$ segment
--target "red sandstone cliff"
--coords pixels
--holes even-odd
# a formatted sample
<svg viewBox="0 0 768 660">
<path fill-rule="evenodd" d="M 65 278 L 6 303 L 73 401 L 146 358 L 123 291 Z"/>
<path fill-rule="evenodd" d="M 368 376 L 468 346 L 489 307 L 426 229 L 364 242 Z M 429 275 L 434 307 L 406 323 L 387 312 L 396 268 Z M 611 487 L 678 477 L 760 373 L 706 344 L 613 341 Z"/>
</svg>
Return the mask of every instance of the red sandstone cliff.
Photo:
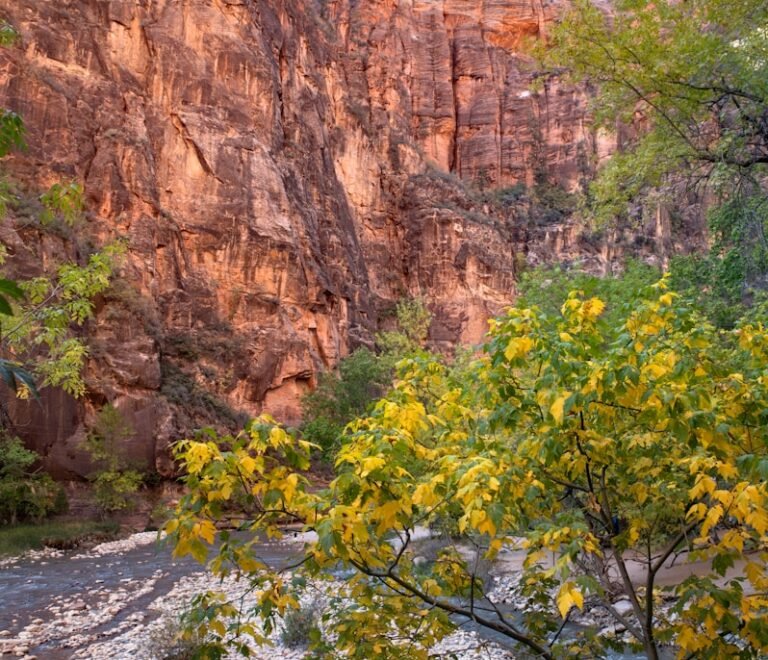
<svg viewBox="0 0 768 660">
<path fill-rule="evenodd" d="M 430 338 L 439 345 L 480 341 L 488 319 L 514 298 L 515 244 L 522 244 L 515 211 L 484 202 L 467 188 L 529 183 L 544 174 L 553 182 L 572 189 L 612 147 L 589 131 L 584 93 L 550 80 L 539 94 L 528 91 L 533 74 L 522 50 L 527 38 L 540 36 L 555 17 L 558 3 L 543 0 L 105 0 L 0 0 L 0 13 L 21 31 L 22 45 L 0 53 L 0 104 L 20 112 L 28 127 L 29 152 L 11 159 L 7 169 L 22 181 L 44 185 L 64 177 L 83 182 L 88 200 L 88 228 L 102 240 L 123 236 L 130 245 L 120 284 L 99 303 L 97 321 L 90 326 L 89 398 L 85 404 L 49 393 L 45 416 L 22 407 L 14 412 L 27 437 L 59 475 L 81 471 L 83 426 L 100 404 L 110 400 L 129 416 L 138 432 L 130 454 L 166 470 L 166 445 L 194 425 L 229 416 L 225 406 L 253 414 L 265 409 L 286 420 L 297 419 L 299 398 L 321 369 L 330 367 L 358 343 L 370 343 L 383 313 L 404 295 L 423 295 L 436 315 Z"/>
</svg>

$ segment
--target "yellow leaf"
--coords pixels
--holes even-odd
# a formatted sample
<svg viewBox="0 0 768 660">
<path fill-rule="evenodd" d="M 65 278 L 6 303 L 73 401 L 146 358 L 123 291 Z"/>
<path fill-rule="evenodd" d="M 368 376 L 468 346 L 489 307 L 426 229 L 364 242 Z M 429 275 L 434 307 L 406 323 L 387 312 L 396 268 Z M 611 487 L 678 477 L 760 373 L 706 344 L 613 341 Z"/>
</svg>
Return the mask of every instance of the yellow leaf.
<svg viewBox="0 0 768 660">
<path fill-rule="evenodd" d="M 702 524 L 700 535 L 701 539 L 707 537 L 712 527 L 718 523 L 723 514 L 723 509 L 721 505 L 717 504 L 708 511 Z"/>
<path fill-rule="evenodd" d="M 721 463 L 718 467 L 718 471 L 723 478 L 728 479 L 738 477 L 739 475 L 738 469 L 731 463 Z"/>
<path fill-rule="evenodd" d="M 712 493 L 712 499 L 717 501 L 721 503 L 724 507 L 729 508 L 733 500 L 733 495 L 730 491 L 724 490 L 717 490 Z"/>
<path fill-rule="evenodd" d="M 276 448 L 285 443 L 287 436 L 286 432 L 282 428 L 275 426 L 270 430 L 269 437 L 270 443 L 272 447 Z"/>
<path fill-rule="evenodd" d="M 583 596 L 578 588 L 574 583 L 569 581 L 562 585 L 557 596 L 557 605 L 562 617 L 565 618 L 572 606 L 576 606 L 580 609 L 583 609 Z"/>
<path fill-rule="evenodd" d="M 361 474 L 362 477 L 366 477 L 370 473 L 375 470 L 386 465 L 386 461 L 380 457 L 368 457 L 361 460 L 361 465 L 362 469 Z"/>
<path fill-rule="evenodd" d="M 668 368 L 662 365 L 658 364 L 649 364 L 642 368 L 642 372 L 643 376 L 648 377 L 649 373 L 653 378 L 657 379 L 661 378 L 667 374 L 669 370 Z"/>
<path fill-rule="evenodd" d="M 550 413 L 554 418 L 558 425 L 562 424 L 564 417 L 564 406 L 566 399 L 570 396 L 570 392 L 569 392 L 562 395 L 556 399 L 553 403 L 550 408 Z"/>
<path fill-rule="evenodd" d="M 296 492 L 299 480 L 299 476 L 294 473 L 287 476 L 283 485 L 282 486 L 283 496 L 286 503 L 290 504 Z"/>
<path fill-rule="evenodd" d="M 689 494 L 692 500 L 698 499 L 704 495 L 713 493 L 716 488 L 716 481 L 707 475 L 699 475 L 694 486 L 690 489 Z"/>
<path fill-rule="evenodd" d="M 762 536 L 768 531 L 768 513 L 766 513 L 765 509 L 760 508 L 752 511 L 746 517 L 746 523 L 752 527 Z"/>
<path fill-rule="evenodd" d="M 724 548 L 733 549 L 737 550 L 738 552 L 742 552 L 744 547 L 744 539 L 741 532 L 739 530 L 731 529 L 724 534 L 720 545 Z"/>
<path fill-rule="evenodd" d="M 251 456 L 245 455 L 240 460 L 240 465 L 246 473 L 249 476 L 253 475 L 257 465 L 257 463 Z"/>
<path fill-rule="evenodd" d="M 764 579 L 764 571 L 762 566 L 755 562 L 748 561 L 745 566 L 744 571 L 748 579 L 753 586 L 758 589 L 763 587 Z"/>
<path fill-rule="evenodd" d="M 513 360 L 517 358 L 523 357 L 533 348 L 534 344 L 533 340 L 528 337 L 518 337 L 511 339 L 505 350 L 505 357 L 509 360 Z"/>
<path fill-rule="evenodd" d="M 486 534 L 493 537 L 496 533 L 496 527 L 490 517 L 486 517 L 477 527 L 478 532 L 482 534 Z"/>
<path fill-rule="evenodd" d="M 686 625 L 682 627 L 676 641 L 680 648 L 689 652 L 694 652 L 700 649 L 705 648 L 708 644 L 708 640 L 702 635 L 697 634 L 691 627 Z"/>
<path fill-rule="evenodd" d="M 395 526 L 397 514 L 402 510 L 401 502 L 397 500 L 393 500 L 383 504 L 375 509 L 372 515 L 380 521 L 379 530 L 391 529 Z"/>
<path fill-rule="evenodd" d="M 211 453 L 210 449 L 206 443 L 198 442 L 192 442 L 185 454 L 187 471 L 191 474 L 195 474 L 201 471 L 211 457 Z"/>
<path fill-rule="evenodd" d="M 422 505 L 428 507 L 433 505 L 440 499 L 435 493 L 431 484 L 424 483 L 426 484 L 420 484 L 415 490 L 412 499 L 413 503 L 417 505 Z"/>
<path fill-rule="evenodd" d="M 665 294 L 659 297 L 659 301 L 662 305 L 667 306 L 668 306 L 672 305 L 673 301 L 674 295 L 673 293 L 665 293 Z"/>
<path fill-rule="evenodd" d="M 215 525 L 210 520 L 204 520 L 195 524 L 193 528 L 193 533 L 207 541 L 210 545 L 214 542 L 216 531 Z"/>
<path fill-rule="evenodd" d="M 591 319 L 596 319 L 605 310 L 605 304 L 598 298 L 592 298 L 583 304 L 583 313 L 586 318 Z"/>
<path fill-rule="evenodd" d="M 478 527 L 486 518 L 487 513 L 483 510 L 473 510 L 470 515 L 470 523 L 476 530 Z"/>
</svg>

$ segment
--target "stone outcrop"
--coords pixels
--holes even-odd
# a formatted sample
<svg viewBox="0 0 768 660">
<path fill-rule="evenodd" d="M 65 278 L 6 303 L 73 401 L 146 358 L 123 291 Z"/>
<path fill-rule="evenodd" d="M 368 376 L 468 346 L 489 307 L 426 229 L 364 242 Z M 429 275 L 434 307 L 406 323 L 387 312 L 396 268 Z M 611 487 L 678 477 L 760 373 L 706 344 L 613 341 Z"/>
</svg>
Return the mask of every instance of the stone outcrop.
<svg viewBox="0 0 768 660">
<path fill-rule="evenodd" d="M 25 436 L 61 477 L 89 469 L 79 446 L 85 428 L 103 402 L 114 402 L 138 431 L 129 454 L 168 473 L 167 445 L 194 427 L 211 421 L 237 426 L 242 416 L 267 410 L 289 423 L 299 419 L 299 397 L 312 386 L 319 371 L 329 368 L 357 345 L 370 344 L 383 314 L 404 296 L 425 296 L 434 312 L 431 340 L 441 347 L 480 341 L 488 319 L 514 298 L 516 212 L 488 202 L 478 190 L 542 179 L 572 190 L 612 145 L 588 129 L 585 93 L 550 78 L 539 93 L 529 90 L 535 72 L 525 52 L 528 39 L 540 37 L 555 18 L 559 4 L 538 0 L 70 0 L 60 2 L 0 0 L 0 14 L 20 30 L 21 45 L 0 52 L 0 105 L 19 111 L 28 126 L 29 151 L 8 161 L 8 170 L 25 185 L 41 187 L 65 178 L 83 183 L 88 207 L 87 231 L 102 241 L 124 238 L 129 246 L 119 283 L 98 304 L 97 317 L 88 329 L 92 354 L 87 373 L 90 395 L 82 403 L 48 392 L 44 416 L 13 403 Z"/>
</svg>

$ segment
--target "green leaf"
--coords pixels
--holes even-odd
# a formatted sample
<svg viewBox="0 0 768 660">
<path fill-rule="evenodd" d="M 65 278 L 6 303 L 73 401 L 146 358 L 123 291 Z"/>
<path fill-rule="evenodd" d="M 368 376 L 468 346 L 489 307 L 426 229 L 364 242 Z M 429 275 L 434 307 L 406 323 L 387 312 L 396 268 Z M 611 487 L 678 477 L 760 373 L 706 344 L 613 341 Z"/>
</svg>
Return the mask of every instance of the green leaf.
<svg viewBox="0 0 768 660">
<path fill-rule="evenodd" d="M 0 294 L 5 294 L 15 299 L 19 300 L 24 298 L 24 291 L 20 287 L 16 281 L 7 279 L 0 278 Z"/>
</svg>

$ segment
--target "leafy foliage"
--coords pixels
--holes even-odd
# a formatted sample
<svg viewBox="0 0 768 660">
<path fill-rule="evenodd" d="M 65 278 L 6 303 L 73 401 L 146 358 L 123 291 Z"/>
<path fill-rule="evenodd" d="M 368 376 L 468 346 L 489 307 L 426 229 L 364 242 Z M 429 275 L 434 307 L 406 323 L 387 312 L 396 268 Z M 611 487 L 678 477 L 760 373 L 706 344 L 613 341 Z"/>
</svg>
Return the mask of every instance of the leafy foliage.
<svg viewBox="0 0 768 660">
<path fill-rule="evenodd" d="M 84 205 L 83 198 L 83 189 L 81 185 L 73 181 L 66 184 L 58 183 L 52 185 L 40 198 L 45 209 L 40 220 L 45 224 L 50 224 L 59 216 L 65 224 L 71 227 L 75 225 L 81 217 Z"/>
<path fill-rule="evenodd" d="M 357 416 L 363 414 L 370 403 L 384 393 L 386 387 L 391 380 L 391 372 L 376 354 L 365 348 L 359 348 L 339 363 L 339 373 L 328 372 L 321 375 L 317 388 L 302 399 L 302 408 L 305 420 L 302 426 L 302 433 L 306 438 L 322 447 L 327 455 L 338 449 L 338 442 L 347 423 Z"/>
<path fill-rule="evenodd" d="M 614 3 L 610 17 L 595 1 L 578 0 L 552 33 L 552 48 L 540 50 L 541 59 L 555 72 L 567 71 L 571 78 L 588 82 L 598 90 L 594 103 L 596 125 L 613 132 L 618 124 L 632 125 L 634 137 L 601 168 L 590 189 L 589 206 L 599 224 L 632 217 L 645 209 L 674 205 L 674 198 L 683 190 L 697 189 L 711 200 L 710 225 L 713 245 L 709 255 L 678 258 L 672 265 L 672 286 L 695 297 L 719 326 L 732 327 L 768 286 L 768 217 L 765 182 L 768 159 L 768 35 L 763 27 L 768 19 L 768 5 L 761 0 L 734 3 L 726 0 L 694 0 L 682 3 L 671 0 L 624 0 Z"/>
<path fill-rule="evenodd" d="M 283 629 L 281 633 L 281 641 L 286 647 L 291 648 L 304 647 L 308 646 L 313 636 L 313 631 L 318 630 L 319 616 L 319 611 L 312 605 L 304 605 L 296 609 L 288 610 L 283 618 Z"/>
<path fill-rule="evenodd" d="M 92 458 L 103 466 L 90 477 L 94 487 L 94 495 L 97 503 L 106 514 L 128 508 L 132 505 L 131 496 L 136 493 L 142 484 L 144 478 L 137 470 L 125 469 L 121 455 L 121 445 L 135 434 L 134 430 L 119 410 L 110 404 L 108 404 L 101 409 L 93 426 L 86 439 L 86 447 Z"/>
<path fill-rule="evenodd" d="M 317 542 L 307 544 L 302 571 L 316 577 L 338 562 L 356 572 L 340 595 L 350 602 L 328 626 L 337 637 L 336 654 L 362 658 L 403 655 L 425 658 L 429 647 L 454 626 L 447 614 L 461 614 L 517 642 L 541 657 L 601 657 L 610 641 L 593 635 L 560 640 L 561 619 L 588 602 L 601 603 L 630 631 L 648 658 L 657 658 L 663 646 L 672 646 L 680 657 L 758 657 L 768 650 L 767 610 L 768 496 L 765 479 L 768 462 L 768 332 L 759 322 L 722 333 L 700 317 L 661 281 L 645 301 L 637 302 L 607 323 L 602 300 L 570 294 L 556 316 L 534 308 L 515 308 L 494 324 L 487 352 L 460 372 L 446 367 L 432 355 L 405 361 L 394 389 L 351 426 L 337 460 L 337 477 L 326 491 L 312 492 L 303 476 L 311 447 L 263 417 L 237 436 L 220 438 L 211 432 L 179 447 L 190 493 L 167 528 L 180 555 L 191 554 L 202 561 L 219 534 L 225 542 L 211 565 L 216 571 L 244 571 L 258 594 L 253 612 L 263 618 L 268 632 L 274 617 L 298 606 L 283 576 L 273 572 L 250 550 L 258 535 L 279 536 L 282 520 L 296 519 L 318 534 Z M 526 553 L 522 582 L 530 608 L 514 619 L 496 610 L 476 572 L 471 549 L 491 560 L 505 547 Z M 451 508 L 458 509 L 458 529 L 466 545 L 447 544 L 433 564 L 415 567 L 412 536 Z M 243 495 L 253 539 L 241 543 L 215 526 L 236 491 Z M 663 590 L 655 583 L 664 563 L 676 553 L 703 566 L 701 572 Z M 209 594 L 204 603 L 228 617 L 237 615 L 235 606 Z M 630 600 L 632 613 L 621 616 L 610 605 L 617 591 Z M 665 590 L 678 599 L 673 614 L 658 606 Z M 229 629 L 221 622 L 217 639 L 224 644 L 239 624 L 234 620 Z M 726 569 L 742 561 L 745 572 L 723 579 Z M 636 583 L 629 578 L 629 559 L 643 574 Z"/>
<path fill-rule="evenodd" d="M 376 338 L 380 350 L 378 354 L 366 348 L 359 348 L 339 363 L 338 373 L 328 372 L 321 375 L 317 388 L 302 399 L 302 409 L 304 420 L 301 430 L 305 438 L 321 447 L 326 456 L 330 456 L 338 450 L 344 427 L 354 418 L 363 414 L 371 403 L 384 394 L 391 383 L 396 363 L 407 356 L 413 355 L 422 350 L 427 338 L 431 315 L 422 299 L 404 299 L 396 307 L 397 329 L 380 333 Z"/>
<path fill-rule="evenodd" d="M 25 147 L 24 135 L 25 131 L 23 122 L 17 114 L 7 109 L 0 109 L 0 157 L 3 157 L 15 149 L 20 149 Z"/>
<path fill-rule="evenodd" d="M 399 301 L 396 307 L 397 329 L 393 331 L 385 331 L 378 334 L 376 338 L 377 345 L 381 352 L 384 364 L 391 368 L 404 357 L 412 355 L 422 350 L 426 342 L 432 317 L 424 300 L 417 298 L 407 298 Z"/>
<path fill-rule="evenodd" d="M 3 347 L 16 363 L 33 365 L 32 370 L 42 381 L 42 385 L 59 386 L 74 396 L 80 396 L 86 391 L 81 373 L 88 351 L 82 339 L 73 332 L 73 327 L 82 325 L 93 316 L 93 297 L 108 287 L 116 258 L 124 252 L 121 244 L 113 244 L 91 255 L 85 265 L 81 266 L 71 263 L 60 264 L 53 275 L 44 275 L 17 283 L 26 296 L 17 305 L 17 313 L 11 317 L 0 317 L 0 329 Z"/>
<path fill-rule="evenodd" d="M 768 36 L 762 28 L 768 18 L 768 8 L 762 0 L 746 0 L 737 4 L 724 0 L 693 0 L 682 4 L 671 0 L 620 0 L 610 17 L 589 0 L 578 0 L 552 33 L 552 48 L 540 54 L 553 69 L 566 68 L 575 79 L 586 79 L 598 86 L 599 92 L 594 105 L 598 124 L 613 131 L 618 120 L 628 124 L 640 117 L 648 125 L 630 150 L 611 160 L 593 189 L 598 215 L 607 218 L 622 213 L 646 186 L 657 186 L 668 172 L 702 167 L 708 172 L 758 167 L 768 161 L 768 134 L 764 120 L 768 99 Z"/>
<path fill-rule="evenodd" d="M 714 240 L 710 253 L 706 255 L 679 256 L 673 259 L 670 268 L 672 276 L 671 285 L 696 301 L 700 308 L 706 311 L 709 318 L 720 327 L 733 328 L 740 318 L 749 313 L 754 304 L 765 299 L 768 282 L 768 243 L 765 238 L 768 225 L 768 196 L 752 196 L 747 198 L 736 197 L 715 208 L 710 215 L 710 225 Z"/>
<path fill-rule="evenodd" d="M 184 615 L 180 617 L 168 616 L 164 617 L 159 626 L 153 628 L 148 636 L 142 649 L 146 656 L 155 660 L 190 660 L 197 659 L 208 660 L 214 656 L 205 654 L 206 645 L 204 640 L 199 634 L 189 633 L 185 634 L 185 629 L 182 623 Z"/>
<path fill-rule="evenodd" d="M 93 494 L 96 502 L 104 513 L 112 513 L 131 508 L 133 504 L 132 496 L 138 491 L 142 484 L 143 480 L 142 474 L 135 470 L 127 470 L 107 469 L 98 471 L 91 479 L 94 487 Z"/>
<path fill-rule="evenodd" d="M 581 202 L 580 196 L 569 192 L 557 185 L 541 181 L 529 188 L 522 184 L 488 191 L 484 197 L 504 207 L 514 207 L 517 214 L 517 222 L 526 222 L 530 225 L 537 226 L 545 226 L 560 222 L 573 214 L 579 209 Z"/>
<path fill-rule="evenodd" d="M 34 452 L 26 449 L 19 439 L 3 434 L 0 438 L 0 524 L 9 524 L 14 525 L 22 521 L 30 520 L 38 522 L 51 514 L 58 513 L 66 509 L 66 498 L 61 487 L 56 484 L 46 475 L 35 472 L 32 468 L 40 457 Z"/>
<path fill-rule="evenodd" d="M 13 26 L 5 21 L 0 21 L 0 47 L 7 47 L 15 45 L 19 39 L 19 35 Z"/>
<path fill-rule="evenodd" d="M 607 305 L 602 318 L 609 326 L 620 322 L 627 302 L 644 299 L 652 286 L 662 276 L 659 270 L 638 260 L 628 259 L 621 274 L 611 277 L 599 277 L 576 268 L 566 269 L 559 267 L 541 267 L 523 272 L 519 278 L 516 306 L 522 308 L 535 305 L 547 315 L 556 315 L 566 301 L 571 291 L 579 291 L 584 297 L 598 297 Z"/>
</svg>

